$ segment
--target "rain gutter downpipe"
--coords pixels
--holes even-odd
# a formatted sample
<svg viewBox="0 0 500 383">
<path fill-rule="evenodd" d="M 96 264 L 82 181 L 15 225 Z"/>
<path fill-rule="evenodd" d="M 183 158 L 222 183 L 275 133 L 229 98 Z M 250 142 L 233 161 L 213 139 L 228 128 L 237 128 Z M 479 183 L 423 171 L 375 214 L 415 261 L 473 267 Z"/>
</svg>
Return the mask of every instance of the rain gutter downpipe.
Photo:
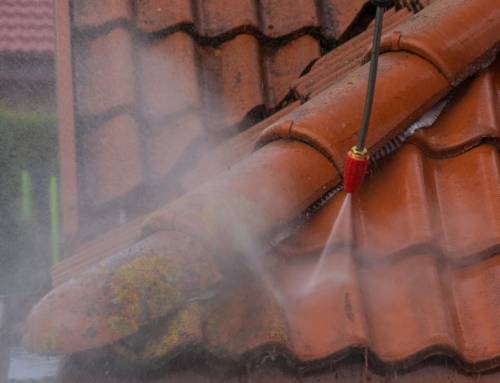
<svg viewBox="0 0 500 383">
<path fill-rule="evenodd" d="M 365 144 L 371 113 L 373 102 L 375 87 L 382 27 L 383 19 L 383 14 L 386 8 L 391 5 L 392 0 L 371 0 L 371 2 L 376 8 L 376 15 L 369 75 L 367 91 L 363 117 L 357 144 L 347 153 L 344 172 L 344 190 L 348 193 L 356 193 L 359 189 L 366 173 L 370 158 L 366 149 Z"/>
</svg>

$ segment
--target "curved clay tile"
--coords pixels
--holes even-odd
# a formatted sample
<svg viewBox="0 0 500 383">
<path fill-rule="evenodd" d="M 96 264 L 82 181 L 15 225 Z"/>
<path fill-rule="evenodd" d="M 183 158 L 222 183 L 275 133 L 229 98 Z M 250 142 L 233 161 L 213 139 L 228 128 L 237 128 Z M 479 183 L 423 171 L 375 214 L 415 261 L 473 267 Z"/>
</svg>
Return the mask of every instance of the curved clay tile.
<svg viewBox="0 0 500 383">
<path fill-rule="evenodd" d="M 305 247 L 302 256 L 286 255 L 286 245 L 268 252 L 289 230 L 292 222 L 340 183 L 345 152 L 354 145 L 363 107 L 368 69 L 365 65 L 269 127 L 261 136 L 257 150 L 234 167 L 153 214 L 142 226 L 138 243 L 55 289 L 36 306 L 26 325 L 31 349 L 48 353 L 83 351 L 115 342 L 102 350 L 142 365 L 179 355 L 181 349 L 193 347 L 223 361 L 246 361 L 263 352 L 284 357 L 301 365 L 332 361 L 357 352 L 366 355 L 367 360 L 396 370 L 410 367 L 433 355 L 448 355 L 467 370 L 480 371 L 497 367 L 500 354 L 498 319 L 500 303 L 497 295 L 499 231 L 497 194 L 500 186 L 498 148 L 487 143 L 454 157 L 442 159 L 429 158 L 416 145 L 406 145 L 380 161 L 358 195 L 351 196 L 351 212 L 335 214 L 345 198 L 342 192 L 325 204 L 303 230 L 320 229 L 309 236 L 302 231 L 288 241 L 293 249 Z M 439 7 L 454 7 L 458 19 L 468 10 L 495 4 L 492 0 L 460 2 L 444 0 L 413 18 L 425 18 L 444 42 L 448 34 L 452 50 L 468 49 L 466 38 L 454 45 L 456 36 L 474 35 L 473 43 L 484 37 L 486 44 L 470 47 L 448 79 L 429 60 L 408 52 L 386 52 L 380 59 L 378 86 L 367 144 L 372 154 L 379 150 L 452 89 L 451 83 L 469 74 L 471 67 L 494 58 L 500 39 L 497 17 L 495 26 L 478 30 L 475 23 L 453 22 L 453 16 Z M 489 77 L 482 72 L 476 81 L 496 81 L 496 62 Z M 156 334 L 149 343 L 142 340 L 149 330 Z M 461 101 L 459 91 L 449 110 Z M 449 119 L 445 108 L 442 119 Z"/>
</svg>

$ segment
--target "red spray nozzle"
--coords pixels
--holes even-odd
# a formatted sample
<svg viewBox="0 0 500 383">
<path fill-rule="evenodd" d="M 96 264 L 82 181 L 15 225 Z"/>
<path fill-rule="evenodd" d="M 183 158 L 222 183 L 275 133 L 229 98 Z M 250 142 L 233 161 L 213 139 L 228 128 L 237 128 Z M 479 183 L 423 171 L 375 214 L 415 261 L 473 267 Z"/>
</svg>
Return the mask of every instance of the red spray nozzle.
<svg viewBox="0 0 500 383">
<path fill-rule="evenodd" d="M 359 189 L 363 181 L 368 165 L 369 161 L 369 157 L 365 148 L 363 151 L 359 151 L 355 146 L 346 154 L 346 159 L 344 171 L 344 190 L 349 193 L 356 193 Z"/>
</svg>

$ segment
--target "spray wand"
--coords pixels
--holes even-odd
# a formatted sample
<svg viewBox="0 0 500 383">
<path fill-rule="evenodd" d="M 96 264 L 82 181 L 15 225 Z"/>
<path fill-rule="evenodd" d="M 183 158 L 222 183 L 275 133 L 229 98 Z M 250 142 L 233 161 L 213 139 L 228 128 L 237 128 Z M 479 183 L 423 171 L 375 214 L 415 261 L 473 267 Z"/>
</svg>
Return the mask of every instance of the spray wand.
<svg viewBox="0 0 500 383">
<path fill-rule="evenodd" d="M 365 142 L 372 109 L 378 62 L 379 49 L 381 34 L 384 9 L 391 5 L 392 0 L 371 0 L 371 3 L 376 6 L 376 16 L 371 57 L 367 92 L 363 117 L 357 144 L 347 153 L 344 171 L 344 190 L 349 193 L 356 193 L 359 189 L 366 173 L 369 161 L 368 151 L 365 147 Z"/>
</svg>

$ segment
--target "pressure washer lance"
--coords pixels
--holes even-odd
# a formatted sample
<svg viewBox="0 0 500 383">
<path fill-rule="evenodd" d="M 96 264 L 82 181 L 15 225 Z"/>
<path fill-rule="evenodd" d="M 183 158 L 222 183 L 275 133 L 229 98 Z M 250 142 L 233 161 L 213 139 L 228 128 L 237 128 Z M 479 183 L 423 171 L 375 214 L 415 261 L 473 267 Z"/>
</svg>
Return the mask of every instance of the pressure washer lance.
<svg viewBox="0 0 500 383">
<path fill-rule="evenodd" d="M 372 53 L 370 61 L 370 66 L 366 99 L 363 118 L 357 144 L 347 153 L 344 171 L 344 190 L 349 193 L 356 193 L 359 189 L 366 173 L 369 162 L 369 158 L 367 150 L 364 146 L 371 114 L 374 94 L 378 62 L 379 48 L 381 35 L 383 16 L 385 9 L 391 5 L 392 0 L 371 0 L 371 3 L 376 6 L 376 16 L 373 40 Z"/>
</svg>

